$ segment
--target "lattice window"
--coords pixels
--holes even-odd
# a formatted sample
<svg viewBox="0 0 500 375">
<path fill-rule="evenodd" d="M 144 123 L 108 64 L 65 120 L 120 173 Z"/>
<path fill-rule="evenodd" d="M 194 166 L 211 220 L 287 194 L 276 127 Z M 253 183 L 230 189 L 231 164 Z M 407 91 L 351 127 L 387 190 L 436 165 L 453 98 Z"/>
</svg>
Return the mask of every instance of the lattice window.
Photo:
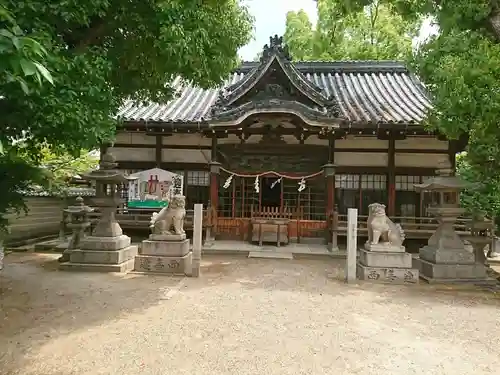
<svg viewBox="0 0 500 375">
<path fill-rule="evenodd" d="M 187 171 L 187 185 L 190 186 L 209 186 L 210 184 L 210 175 L 208 171 Z"/>
<path fill-rule="evenodd" d="M 340 174 L 335 176 L 336 182 L 336 188 L 341 189 L 359 189 L 360 183 L 360 176 L 358 175 L 346 174 Z"/>
<path fill-rule="evenodd" d="M 417 184 L 421 183 L 421 176 L 414 176 L 399 175 L 395 176 L 395 189 L 398 191 L 414 191 L 414 185 Z"/>
<path fill-rule="evenodd" d="M 195 203 L 202 203 L 206 207 L 208 204 L 210 193 L 210 175 L 208 171 L 187 171 L 186 200 L 186 204 L 188 208 L 193 208 Z"/>
</svg>

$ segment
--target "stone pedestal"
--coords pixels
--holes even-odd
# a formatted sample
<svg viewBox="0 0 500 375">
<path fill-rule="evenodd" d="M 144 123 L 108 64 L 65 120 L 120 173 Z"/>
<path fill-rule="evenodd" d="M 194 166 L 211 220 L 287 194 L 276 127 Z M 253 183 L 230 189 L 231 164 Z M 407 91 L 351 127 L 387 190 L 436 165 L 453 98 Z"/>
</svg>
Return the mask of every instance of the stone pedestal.
<svg viewBox="0 0 500 375">
<path fill-rule="evenodd" d="M 474 252 L 470 251 L 463 246 L 441 248 L 431 245 L 427 245 L 420 249 L 419 254 L 419 258 L 416 262 L 420 271 L 420 277 L 430 283 L 480 283 L 488 281 L 486 266 L 476 261 Z"/>
<path fill-rule="evenodd" d="M 138 272 L 172 274 L 183 274 L 191 276 L 192 272 L 192 253 L 190 250 L 189 241 L 185 235 L 164 235 L 152 234 L 149 239 L 142 242 L 141 253 L 135 257 L 134 266 L 134 271 Z"/>
<path fill-rule="evenodd" d="M 137 245 L 131 245 L 131 238 L 125 235 L 120 235 L 113 237 L 101 237 L 91 236 L 87 237 L 82 241 L 79 249 L 71 250 L 69 262 L 60 264 L 60 269 L 65 270 L 96 271 L 101 272 L 127 272 L 133 269 L 135 256 L 139 253 Z"/>
<path fill-rule="evenodd" d="M 419 270 L 412 268 L 412 255 L 405 252 L 404 246 L 392 246 L 389 244 L 376 244 L 378 245 L 365 244 L 364 249 L 359 249 L 359 256 L 357 266 L 357 274 L 359 279 L 375 281 L 382 281 L 396 283 L 418 283 L 419 277 Z"/>
</svg>

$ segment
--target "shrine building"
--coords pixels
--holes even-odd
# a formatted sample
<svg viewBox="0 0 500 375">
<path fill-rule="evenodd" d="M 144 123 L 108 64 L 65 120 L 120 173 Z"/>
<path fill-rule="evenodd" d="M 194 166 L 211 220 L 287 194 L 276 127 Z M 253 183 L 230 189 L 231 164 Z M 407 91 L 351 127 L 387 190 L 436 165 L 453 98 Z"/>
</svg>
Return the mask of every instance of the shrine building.
<svg viewBox="0 0 500 375">
<path fill-rule="evenodd" d="M 360 216 L 367 215 L 368 205 L 374 202 L 385 203 L 389 217 L 412 219 L 426 216 L 427 200 L 414 190 L 414 184 L 421 183 L 443 165 L 454 168 L 456 153 L 464 148 L 463 142 L 447 140 L 438 134 L 427 131 L 422 122 L 431 106 L 431 101 L 422 83 L 399 61 L 292 62 L 280 38 L 272 37 L 269 45 L 265 45 L 260 62 L 246 62 L 233 72 L 222 88 L 207 90 L 192 86 L 178 78 L 172 83 L 177 95 L 169 103 L 138 106 L 131 102 L 124 105 L 117 114 L 123 121 L 111 150 L 121 169 L 134 173 L 153 168 L 161 168 L 183 177 L 182 189 L 189 209 L 196 203 L 202 203 L 211 209 L 215 221 L 216 237 L 245 239 L 250 218 L 263 212 L 298 218 L 301 222 L 295 230 L 305 236 L 320 235 L 333 211 L 345 216 L 348 208 L 358 208 Z"/>
</svg>

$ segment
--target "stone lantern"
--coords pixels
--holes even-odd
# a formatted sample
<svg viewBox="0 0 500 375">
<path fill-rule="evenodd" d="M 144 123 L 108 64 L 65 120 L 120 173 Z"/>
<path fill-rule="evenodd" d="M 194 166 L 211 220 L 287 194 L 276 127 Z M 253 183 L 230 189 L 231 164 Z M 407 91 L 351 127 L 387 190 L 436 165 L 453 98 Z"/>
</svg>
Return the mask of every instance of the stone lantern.
<svg viewBox="0 0 500 375">
<path fill-rule="evenodd" d="M 119 193 L 118 186 L 123 183 L 128 183 L 130 178 L 117 168 L 117 164 L 114 157 L 110 154 L 109 149 L 105 149 L 102 153 L 98 169 L 81 177 L 96 184 L 96 196 L 92 200 L 101 215 L 91 235 L 84 238 L 78 249 L 71 250 L 69 262 L 61 264 L 61 269 L 76 269 L 88 271 L 117 272 L 123 272 L 133 269 L 135 256 L 138 252 L 137 246 L 131 246 L 131 239 L 124 234 L 115 216 L 117 208 L 124 202 Z"/>
<path fill-rule="evenodd" d="M 85 205 L 83 198 L 79 196 L 76 199 L 75 205 L 70 206 L 63 210 L 68 220 L 66 223 L 66 227 L 73 230 L 72 236 L 67 246 L 62 255 L 58 260 L 60 262 L 68 262 L 70 259 L 70 254 L 72 250 L 79 248 L 81 240 L 83 239 L 85 230 L 91 225 L 87 215 L 95 210 Z"/>
<path fill-rule="evenodd" d="M 428 244 L 419 250 L 419 265 L 420 277 L 429 282 L 478 282 L 487 279 L 485 265 L 477 262 L 474 253 L 468 250 L 454 229 L 454 225 L 458 217 L 466 211 L 460 207 L 459 198 L 460 191 L 469 185 L 453 174 L 453 169 L 443 168 L 436 171 L 437 175 L 428 179 L 421 184 L 416 184 L 415 189 L 425 194 L 431 194 L 431 206 L 427 209 L 431 215 L 435 216 L 438 222 L 438 227 L 428 241 Z"/>
</svg>

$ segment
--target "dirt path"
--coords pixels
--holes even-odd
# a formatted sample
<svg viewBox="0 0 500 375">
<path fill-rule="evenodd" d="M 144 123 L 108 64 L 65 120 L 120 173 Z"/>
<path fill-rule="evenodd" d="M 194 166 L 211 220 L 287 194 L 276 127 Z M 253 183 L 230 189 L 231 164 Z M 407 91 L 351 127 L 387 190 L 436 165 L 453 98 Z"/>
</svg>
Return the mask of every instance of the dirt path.
<svg viewBox="0 0 500 375">
<path fill-rule="evenodd" d="M 491 292 L 443 287 L 374 285 L 365 283 L 349 286 L 342 283 L 341 263 L 322 261 L 296 261 L 209 257 L 203 260 L 203 278 L 195 279 L 148 276 L 65 273 L 57 271 L 56 255 L 12 254 L 6 258 L 6 266 L 0 278 L 0 372 L 5 375 L 160 374 L 253 374 L 377 374 L 476 375 L 497 373 L 500 365 L 500 298 Z"/>
</svg>

